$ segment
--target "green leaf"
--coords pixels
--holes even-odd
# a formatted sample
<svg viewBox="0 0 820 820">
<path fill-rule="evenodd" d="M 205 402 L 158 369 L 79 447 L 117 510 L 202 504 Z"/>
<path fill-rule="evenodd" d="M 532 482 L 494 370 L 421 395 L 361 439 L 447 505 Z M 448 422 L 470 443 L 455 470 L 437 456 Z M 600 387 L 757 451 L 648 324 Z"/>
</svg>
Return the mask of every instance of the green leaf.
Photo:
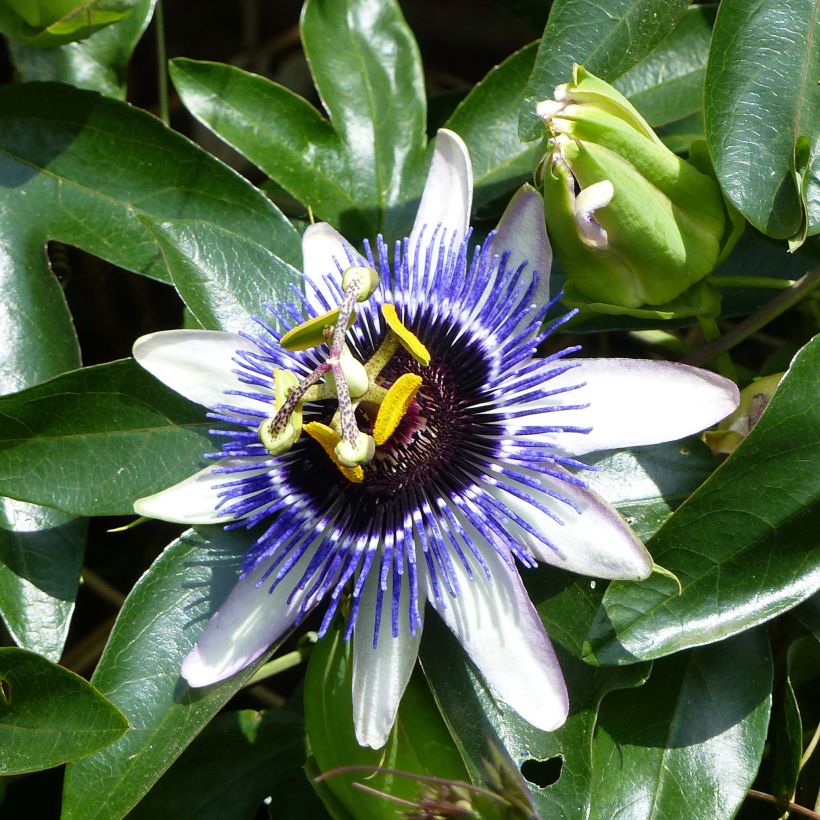
<svg viewBox="0 0 820 820">
<path fill-rule="evenodd" d="M 128 723 L 124 715 L 91 685 L 75 674 L 31 652 L 13 647 L 0 648 L 0 745 L 4 749 L 0 761 L 0 774 L 9 775 L 49 768 L 68 761 L 84 757 L 112 743 L 126 731 Z"/>
<path fill-rule="evenodd" d="M 521 109 L 519 126 L 521 137 L 527 140 L 537 139 L 545 133 L 543 123 L 535 114 L 535 104 L 545 99 L 552 99 L 555 86 L 571 81 L 573 63 L 579 63 L 596 76 L 612 83 L 643 59 L 674 29 L 688 7 L 688 0 L 609 0 L 605 3 L 594 4 L 584 0 L 555 0 L 547 23 Z"/>
<path fill-rule="evenodd" d="M 734 453 L 709 480 L 680 507 L 648 545 L 655 561 L 675 573 L 684 585 L 682 595 L 668 579 L 653 576 L 641 583 L 611 583 L 589 635 L 589 654 L 597 663 L 617 664 L 658 657 L 733 635 L 790 609 L 816 592 L 820 581 L 820 544 L 805 536 L 820 529 L 820 475 L 814 467 L 820 457 L 820 408 L 816 388 L 816 375 L 820 366 L 820 336 L 799 352 L 759 422 Z"/>
<path fill-rule="evenodd" d="M 145 218 L 144 222 L 155 237 L 174 283 L 197 322 L 204 328 L 258 334 L 259 328 L 252 317 L 270 317 L 266 305 L 283 301 L 293 301 L 293 293 L 288 286 L 300 284 L 302 277 L 300 273 L 259 243 L 209 222 L 182 220 L 158 222 Z"/>
<path fill-rule="evenodd" d="M 795 610 L 795 615 L 812 634 L 820 642 L 820 593 L 817 593 L 802 604 Z"/>
<path fill-rule="evenodd" d="M 8 44 L 19 81 L 58 81 L 80 88 L 98 91 L 110 97 L 124 100 L 126 95 L 127 68 L 133 51 L 149 23 L 157 0 L 138 0 L 134 9 L 125 19 L 97 31 L 84 40 L 48 49 L 42 49 L 14 42 Z"/>
<path fill-rule="evenodd" d="M 537 42 L 525 47 L 491 70 L 470 92 L 443 126 L 458 133 L 464 140 L 470 152 L 474 178 L 474 208 L 505 194 L 531 178 L 539 146 L 521 142 L 517 128 L 517 116 L 536 55 Z"/>
<path fill-rule="evenodd" d="M 65 641 L 77 591 L 86 529 L 83 523 L 55 510 L 0 497 L 0 614 L 15 643 L 55 661 L 59 659 Z M 3 344 L 0 350 L 0 395 L 18 391 L 80 365 L 80 352 L 71 318 L 60 285 L 49 269 L 44 247 L 24 247 L 0 238 L 0 286 L 6 305 L 13 305 L 15 309 L 3 311 Z"/>
<path fill-rule="evenodd" d="M 812 235 L 820 231 L 820 182 L 817 178 L 820 149 L 820 87 L 817 82 L 820 65 L 820 37 L 813 33 L 820 7 L 820 0 L 760 0 L 754 4 L 743 0 L 724 0 L 720 7 L 715 26 L 705 88 L 706 131 L 715 168 L 726 195 L 752 225 L 771 237 L 786 238 Z M 797 164 L 800 146 L 806 147 L 802 170 Z M 801 172 L 804 190 L 797 176 Z"/>
<path fill-rule="evenodd" d="M 279 805 L 281 794 L 291 789 L 294 780 L 304 776 L 302 766 L 306 756 L 306 741 L 304 724 L 301 718 L 290 712 L 268 709 L 261 712 L 247 710 L 225 713 L 217 716 L 192 743 L 129 815 L 129 820 L 153 820 L 159 817 L 173 817 L 179 820 L 253 820 L 263 800 L 271 795 Z"/>
<path fill-rule="evenodd" d="M 614 505 L 642 540 L 646 541 L 654 535 L 676 507 L 692 493 L 714 470 L 719 462 L 698 438 L 693 437 L 681 441 L 645 447 L 601 453 L 586 457 L 584 461 L 595 468 L 595 472 L 584 473 L 583 477 L 589 487 Z"/>
<path fill-rule="evenodd" d="M 772 747 L 772 793 L 781 800 L 793 799 L 798 780 L 803 749 L 803 735 L 800 709 L 795 692 L 796 688 L 807 681 L 803 678 L 816 677 L 820 656 L 817 639 L 811 637 L 801 637 L 792 642 L 785 653 L 785 667 L 780 700 L 773 716 Z M 806 667 L 814 666 L 814 674 L 805 675 Z"/>
<path fill-rule="evenodd" d="M 11 636 L 18 645 L 55 661 L 59 659 L 65 642 L 77 592 L 86 534 L 86 522 L 49 508 L 0 497 L 0 614 Z"/>
<path fill-rule="evenodd" d="M 262 77 L 222 64 L 180 59 L 172 61 L 170 74 L 184 104 L 200 121 L 269 175 L 272 180 L 311 210 L 315 217 L 332 223 L 352 240 L 382 232 L 390 236 L 403 236 L 410 230 L 414 201 L 420 194 L 426 143 L 424 86 L 416 43 L 396 3 L 391 0 L 312 0 L 305 5 L 302 24 L 302 40 L 320 97 L 329 115 L 329 121 L 301 96 Z"/>
<path fill-rule="evenodd" d="M 698 112 L 682 119 L 658 127 L 657 134 L 662 141 L 671 151 L 683 155 L 688 154 L 691 144 L 698 140 L 705 140 L 705 128 L 703 112 L 699 110 Z"/>
<path fill-rule="evenodd" d="M 703 103 L 703 90 L 714 15 L 713 9 L 701 6 L 692 6 L 686 12 L 675 29 L 644 59 L 615 81 L 614 86 L 625 95 L 653 127 L 679 120 L 701 111 Z"/>
<path fill-rule="evenodd" d="M 172 393 L 130 359 L 74 371 L 17 394 L 0 398 L 0 493 L 25 501 L 49 505 L 78 515 L 132 514 L 134 499 L 156 492 L 186 477 L 201 467 L 201 455 L 212 448 L 206 435 L 210 426 L 203 408 Z"/>
<path fill-rule="evenodd" d="M 419 196 L 424 176 L 426 100 L 421 62 L 416 42 L 395 0 L 307 0 L 302 13 L 302 42 L 318 92 L 334 128 L 346 147 L 351 175 L 351 192 L 368 221 L 368 236 L 381 232 L 391 239 L 408 235 L 415 211 L 415 198 Z M 343 221 L 336 226 L 347 235 L 347 227 Z"/>
<path fill-rule="evenodd" d="M 155 242 L 138 217 L 143 215 L 160 219 L 186 219 L 210 222 L 258 242 L 292 264 L 302 265 L 299 234 L 266 198 L 238 175 L 151 116 L 121 102 L 59 84 L 26 83 L 0 88 L 0 173 L 4 206 L 0 216 L 0 227 L 5 242 L 21 256 L 19 264 L 32 267 L 39 263 L 46 240 L 54 239 L 73 245 L 127 269 L 166 281 L 170 280 Z"/>
<path fill-rule="evenodd" d="M 304 695 L 306 724 L 311 748 L 320 771 L 325 773 L 345 765 L 381 766 L 406 772 L 426 774 L 462 781 L 467 780 L 467 773 L 421 673 L 416 669 L 402 699 L 396 723 L 384 749 L 376 750 L 359 746 L 354 736 L 352 702 L 352 644 L 343 640 L 342 629 L 336 626 L 312 650 L 306 673 Z M 411 778 L 380 774 L 371 776 L 366 771 L 333 776 L 324 782 L 319 793 L 325 800 L 325 789 L 357 820 L 376 819 L 392 815 L 395 809 L 385 800 L 352 787 L 353 782 L 364 782 L 369 786 L 407 800 L 419 799 L 419 784 Z"/>
<path fill-rule="evenodd" d="M 504 704 L 489 688 L 472 666 L 457 641 L 435 616 L 428 617 L 425 627 L 421 653 L 423 668 L 455 741 L 474 779 L 481 780 L 481 757 L 487 757 L 490 742 L 504 751 L 526 777 L 532 767 L 538 769 L 546 761 L 560 769 L 559 780 L 543 789 L 530 784 L 531 794 L 541 817 L 570 820 L 585 816 L 583 807 L 589 804 L 593 775 L 590 757 L 590 745 L 601 699 L 607 692 L 641 685 L 648 675 L 649 665 L 640 664 L 625 668 L 596 669 L 580 660 L 583 638 L 602 598 L 596 581 L 578 578 L 550 568 L 522 572 L 531 597 L 555 646 L 570 696 L 570 715 L 565 725 L 555 732 L 546 733 L 532 727 Z"/>
<path fill-rule="evenodd" d="M 771 703 L 772 659 L 765 632 L 752 631 L 708 647 L 693 650 L 655 663 L 649 680 L 641 689 L 612 693 L 603 700 L 592 748 L 593 784 L 590 820 L 609 820 L 615 817 L 628 817 L 632 820 L 687 818 L 693 820 L 734 817 L 758 770 L 766 738 Z"/>
<path fill-rule="evenodd" d="M 137 0 L 0 0 L 0 30 L 13 39 L 35 47 L 50 48 L 87 37 L 95 31 L 123 19 L 132 11 Z"/>
<path fill-rule="evenodd" d="M 183 104 L 196 118 L 261 169 L 293 196 L 309 208 L 317 219 L 340 225 L 355 234 L 365 235 L 373 229 L 365 204 L 359 202 L 354 189 L 354 174 L 344 145 L 331 124 L 306 100 L 289 90 L 262 77 L 229 65 L 178 58 L 170 63 L 171 78 Z"/>
<path fill-rule="evenodd" d="M 200 689 L 190 689 L 180 675 L 180 665 L 208 620 L 236 581 L 240 557 L 249 545 L 249 537 L 230 537 L 218 528 L 207 528 L 200 534 L 189 531 L 167 547 L 132 590 L 121 611 L 104 652 L 92 678 L 92 683 L 125 713 L 132 728 L 115 744 L 66 768 L 62 820 L 119 820 L 141 799 L 204 726 L 265 661 L 265 657 L 225 682 Z"/>
</svg>

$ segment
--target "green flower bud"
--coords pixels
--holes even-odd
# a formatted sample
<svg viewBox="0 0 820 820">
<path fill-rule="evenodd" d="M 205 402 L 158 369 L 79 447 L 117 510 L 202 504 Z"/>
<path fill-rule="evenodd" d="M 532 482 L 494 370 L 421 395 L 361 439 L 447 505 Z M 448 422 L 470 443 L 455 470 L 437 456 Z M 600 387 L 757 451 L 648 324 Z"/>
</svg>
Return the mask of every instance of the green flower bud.
<svg viewBox="0 0 820 820">
<path fill-rule="evenodd" d="M 551 240 L 567 273 L 570 291 L 581 300 L 630 308 L 668 303 L 712 271 L 728 248 L 724 237 L 728 228 L 734 238 L 723 197 L 715 179 L 666 148 L 635 108 L 614 88 L 575 65 L 572 83 L 556 87 L 554 100 L 539 103 L 537 110 L 549 129 L 549 152 L 538 169 L 539 184 L 543 184 L 546 220 Z"/>
</svg>

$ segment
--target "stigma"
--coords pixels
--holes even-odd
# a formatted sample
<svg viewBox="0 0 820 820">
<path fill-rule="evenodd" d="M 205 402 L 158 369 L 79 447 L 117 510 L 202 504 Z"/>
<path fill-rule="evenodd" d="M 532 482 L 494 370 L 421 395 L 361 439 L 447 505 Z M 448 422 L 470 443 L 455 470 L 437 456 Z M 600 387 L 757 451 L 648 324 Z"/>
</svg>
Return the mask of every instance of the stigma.
<svg viewBox="0 0 820 820">
<path fill-rule="evenodd" d="M 356 305 L 366 301 L 377 289 L 380 277 L 372 267 L 356 265 L 346 269 L 341 276 L 341 299 L 339 305 L 288 330 L 280 339 L 281 348 L 291 351 L 319 348 L 319 364 L 301 380 L 293 372 L 282 370 L 275 373 L 274 414 L 262 421 L 258 429 L 259 440 L 271 456 L 280 456 L 291 449 L 303 431 L 320 445 L 331 462 L 348 481 L 355 484 L 364 482 L 366 466 L 377 456 L 378 449 L 388 447 L 392 438 L 413 406 L 423 383 L 423 377 L 418 372 L 397 372 L 396 363 L 408 359 L 418 368 L 428 368 L 431 360 L 429 351 L 417 336 L 403 324 L 394 304 L 381 304 L 385 332 L 380 344 L 366 362 L 358 361 L 346 343 L 346 333 L 356 321 Z M 323 421 L 315 420 L 303 425 L 303 407 L 306 402 L 320 404 Z M 386 368 L 391 375 L 388 381 L 383 376 Z"/>
</svg>

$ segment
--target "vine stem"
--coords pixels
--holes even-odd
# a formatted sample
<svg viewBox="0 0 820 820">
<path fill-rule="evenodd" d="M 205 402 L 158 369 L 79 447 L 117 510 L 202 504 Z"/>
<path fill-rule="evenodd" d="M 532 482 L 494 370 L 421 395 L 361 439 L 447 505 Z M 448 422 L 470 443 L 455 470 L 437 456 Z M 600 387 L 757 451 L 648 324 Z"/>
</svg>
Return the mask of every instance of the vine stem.
<svg viewBox="0 0 820 820">
<path fill-rule="evenodd" d="M 725 377 L 733 381 L 737 382 L 737 377 L 733 362 L 727 350 L 719 352 L 716 356 L 709 358 L 714 358 L 716 362 L 718 371 Z M 703 333 L 705 340 L 710 343 L 717 343 L 720 339 L 720 332 L 716 320 L 711 317 L 699 316 L 697 319 Z"/>
<path fill-rule="evenodd" d="M 781 800 L 773 795 L 753 789 L 749 789 L 747 793 L 749 796 L 763 801 L 771 803 L 778 807 L 787 809 L 790 811 L 815 820 L 820 820 L 820 814 L 808 808 L 787 800 Z"/>
<path fill-rule="evenodd" d="M 795 284 L 795 280 L 781 279 L 775 277 L 739 276 L 709 276 L 709 282 L 719 288 L 751 288 L 781 290 L 787 289 Z"/>
<path fill-rule="evenodd" d="M 168 92 L 167 54 L 166 47 L 163 0 L 157 0 L 154 16 L 157 54 L 158 88 L 160 119 L 166 126 L 170 126 L 170 114 Z"/>
<path fill-rule="evenodd" d="M 800 278 L 789 288 L 781 292 L 757 311 L 749 316 L 729 331 L 684 359 L 684 363 L 695 365 L 702 365 L 729 350 L 755 333 L 801 300 L 820 284 L 820 266 L 817 266 Z"/>
</svg>

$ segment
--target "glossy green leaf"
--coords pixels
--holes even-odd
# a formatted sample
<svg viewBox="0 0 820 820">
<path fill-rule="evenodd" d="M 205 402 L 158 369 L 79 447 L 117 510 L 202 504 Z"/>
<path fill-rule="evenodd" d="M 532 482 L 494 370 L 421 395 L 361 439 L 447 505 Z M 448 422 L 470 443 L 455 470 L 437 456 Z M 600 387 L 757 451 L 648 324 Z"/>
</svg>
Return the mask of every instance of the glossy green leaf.
<svg viewBox="0 0 820 820">
<path fill-rule="evenodd" d="M 431 612 L 425 625 L 421 654 L 423 668 L 457 745 L 476 781 L 481 779 L 480 759 L 487 756 L 490 742 L 505 752 L 526 777 L 532 768 L 541 768 L 545 762 L 561 773 L 556 782 L 544 788 L 531 784 L 530 789 L 540 816 L 556 820 L 573 820 L 584 815 L 590 799 L 593 777 L 590 755 L 590 745 L 601 699 L 607 692 L 640 685 L 646 678 L 650 667 L 645 663 L 624 668 L 595 669 L 581 660 L 582 641 L 601 601 L 600 582 L 575 576 L 549 567 L 522 573 L 529 592 L 553 642 L 566 680 L 570 698 L 570 715 L 565 725 L 555 732 L 546 733 L 536 729 L 519 717 L 488 688 L 448 629 Z"/>
<path fill-rule="evenodd" d="M 294 265 L 302 265 L 299 235 L 265 196 L 232 171 L 149 115 L 117 101 L 61 84 L 16 84 L 0 88 L 0 183 L 3 205 L 0 221 L 4 241 L 21 257 L 20 264 L 35 266 L 47 239 L 55 239 L 81 248 L 129 270 L 168 281 L 156 243 L 139 219 L 141 215 L 162 219 L 184 218 L 214 223 L 256 241 Z"/>
<path fill-rule="evenodd" d="M 48 49 L 43 49 L 14 42 L 8 43 L 19 81 L 59 81 L 80 88 L 97 91 L 114 98 L 125 99 L 127 71 L 132 52 L 149 24 L 157 0 L 137 0 L 134 10 L 122 20 L 95 32 L 89 37 L 80 41 Z"/>
<path fill-rule="evenodd" d="M 820 642 L 820 592 L 810 598 L 796 609 L 794 613 L 803 624 L 814 636 Z"/>
<path fill-rule="evenodd" d="M 59 659 L 65 642 L 77 592 L 87 527 L 85 522 L 53 509 L 0 497 L 0 615 L 16 644 L 55 661 Z"/>
<path fill-rule="evenodd" d="M 309 208 L 317 219 L 340 225 L 351 232 L 364 235 L 374 228 L 354 189 L 353 171 L 344 144 L 332 125 L 308 101 L 289 90 L 262 77 L 229 65 L 178 58 L 171 62 L 170 72 L 175 87 L 187 109 L 199 120 L 266 173 L 289 193 Z"/>
<path fill-rule="evenodd" d="M 751 631 L 711 646 L 692 650 L 655 663 L 649 681 L 640 689 L 612 693 L 603 700 L 592 746 L 593 783 L 590 820 L 610 820 L 615 817 L 628 817 L 632 820 L 679 820 L 709 820 L 733 817 L 758 771 L 766 737 L 771 705 L 772 661 L 766 634 L 760 631 Z"/>
<path fill-rule="evenodd" d="M 786 238 L 820 232 L 820 181 L 817 177 L 820 158 L 820 87 L 817 82 L 820 65 L 820 38 L 813 33 L 820 7 L 820 0 L 762 0 L 753 4 L 743 0 L 725 0 L 720 5 L 714 32 L 705 90 L 706 130 L 715 168 L 726 195 L 753 226 L 771 237 Z M 804 191 L 795 176 L 803 163 Z M 800 148 L 806 142 L 805 156 Z"/>
<path fill-rule="evenodd" d="M 117 740 L 127 729 L 128 723 L 124 715 L 91 685 L 75 674 L 35 654 L 22 649 L 8 647 L 0 649 L 0 744 L 4 752 L 0 756 L 0 776 L 39 770 L 84 757 Z"/>
<path fill-rule="evenodd" d="M 467 773 L 420 672 L 416 670 L 403 696 L 395 726 L 383 750 L 359 747 L 354 735 L 352 704 L 352 645 L 342 639 L 342 629 L 337 627 L 318 643 L 311 653 L 305 680 L 304 696 L 306 725 L 311 748 L 319 770 L 326 773 L 338 767 L 353 764 L 383 767 L 465 781 Z M 357 820 L 377 819 L 391 816 L 395 809 L 383 799 L 354 788 L 353 782 L 363 782 L 372 787 L 407 800 L 418 799 L 419 785 L 413 779 L 390 775 L 374 775 L 359 772 L 334 776 L 324 782 L 320 797 L 328 789 L 338 803 Z"/>
<path fill-rule="evenodd" d="M 209 222 L 198 222 L 190 220 L 152 221 L 145 219 L 145 223 L 156 239 L 168 270 L 181 296 L 199 324 L 205 328 L 237 332 L 242 331 L 258 335 L 260 329 L 252 317 L 271 317 L 265 305 L 294 300 L 293 292 L 288 285 L 299 285 L 302 279 L 301 273 L 255 241 Z"/>
<path fill-rule="evenodd" d="M 708 477 L 718 464 L 717 460 L 700 440 L 695 437 L 676 442 L 611 452 L 604 452 L 586 457 L 584 461 L 595 468 L 595 472 L 584 473 L 583 477 L 588 486 L 614 505 L 641 539 L 646 541 L 654 535 L 676 507 L 696 489 Z"/>
<path fill-rule="evenodd" d="M 639 111 L 653 127 L 673 122 L 694 114 L 702 109 L 704 84 L 714 13 L 711 8 L 693 5 L 686 12 L 675 29 L 644 59 L 612 83 Z"/>
<path fill-rule="evenodd" d="M 77 591 L 86 530 L 85 525 L 56 510 L 0 497 L 0 614 L 16 644 L 55 661 L 59 659 L 65 641 Z M 2 311 L 3 343 L 0 349 L 0 395 L 19 391 L 80 365 L 79 345 L 61 287 L 49 269 L 44 247 L 24 247 L 0 238 L 0 287 L 5 303 L 15 308 Z"/>
<path fill-rule="evenodd" d="M 134 499 L 151 494 L 190 475 L 202 466 L 201 455 L 213 449 L 206 435 L 211 423 L 206 419 L 204 409 L 172 393 L 130 359 L 71 372 L 29 389 L 0 399 L 0 492 L 20 500 L 49 505 L 65 511 L 83 515 L 131 514 Z"/>
<path fill-rule="evenodd" d="M 419 196 L 424 178 L 426 99 L 421 62 L 416 43 L 395 0 L 307 0 L 302 13 L 302 42 L 318 92 L 335 130 L 346 146 L 351 172 L 351 191 L 368 223 L 368 237 L 382 231 L 389 238 L 408 235 L 415 213 L 415 198 Z M 346 224 L 343 220 L 336 226 L 347 235 Z"/>
<path fill-rule="evenodd" d="M 270 708 L 264 711 L 244 710 L 218 715 L 200 734 L 129 815 L 129 820 L 154 820 L 160 817 L 173 817 L 179 820 L 253 820 L 263 800 L 271 795 L 278 808 L 283 793 L 292 789 L 294 780 L 305 777 L 302 768 L 307 753 L 304 722 L 293 713 Z"/>
<path fill-rule="evenodd" d="M 505 194 L 531 178 L 539 146 L 522 142 L 517 131 L 517 116 L 535 59 L 537 44 L 533 43 L 520 50 L 492 70 L 476 85 L 458 106 L 444 126 L 458 133 L 464 140 L 469 150 L 474 174 L 474 208 Z"/>
<path fill-rule="evenodd" d="M 412 222 L 414 199 L 420 192 L 424 169 L 426 104 L 418 49 L 396 3 L 389 0 L 312 0 L 304 6 L 301 38 L 328 120 L 301 96 L 262 77 L 222 64 L 180 59 L 172 61 L 171 76 L 182 100 L 192 114 L 271 177 L 282 188 L 309 208 L 315 217 L 332 223 L 351 239 L 383 233 L 399 236 L 407 233 Z"/>
<path fill-rule="evenodd" d="M 40 48 L 50 48 L 87 37 L 97 30 L 123 19 L 133 10 L 137 0 L 0 0 L 0 31 L 15 40 Z"/>
<path fill-rule="evenodd" d="M 700 109 L 699 111 L 685 118 L 671 122 L 663 126 L 659 126 L 656 133 L 665 145 L 672 151 L 681 155 L 688 154 L 691 144 L 697 140 L 705 140 L 705 127 L 703 113 Z"/>
<path fill-rule="evenodd" d="M 820 357 L 820 337 L 816 337 L 796 357 L 756 427 L 712 477 L 681 506 L 648 545 L 655 561 L 675 573 L 684 586 L 681 595 L 672 581 L 655 575 L 640 583 L 611 583 L 589 635 L 589 655 L 600 663 L 631 663 L 637 658 L 654 658 L 733 635 L 782 613 L 814 594 L 820 584 L 820 543 L 806 535 L 820 530 L 820 473 L 815 469 L 820 457 L 820 405 L 816 388 Z"/>
<path fill-rule="evenodd" d="M 535 104 L 545 99 L 552 99 L 555 86 L 571 81 L 573 63 L 580 63 L 593 74 L 611 83 L 615 81 L 649 54 L 675 27 L 688 8 L 688 0 L 617 0 L 596 4 L 583 0 L 555 0 L 547 23 L 521 109 L 519 126 L 522 139 L 535 140 L 544 133 L 543 123 L 535 115 Z"/>
<path fill-rule="evenodd" d="M 803 754 L 803 735 L 800 709 L 795 692 L 796 684 L 805 683 L 801 678 L 801 666 L 805 665 L 805 657 L 808 653 L 816 663 L 819 657 L 817 640 L 809 637 L 801 637 L 791 643 L 785 654 L 785 665 L 782 687 L 777 690 L 781 695 L 773 716 L 772 747 L 772 793 L 781 800 L 791 800 L 795 792 L 800 772 L 801 758 Z"/>
<path fill-rule="evenodd" d="M 62 820 L 119 820 L 141 799 L 190 742 L 256 670 L 264 658 L 228 680 L 206 688 L 192 690 L 180 676 L 180 665 L 207 621 L 235 583 L 240 557 L 249 544 L 247 536 L 230 537 L 217 528 L 208 528 L 201 535 L 190 531 L 168 546 L 132 590 L 121 611 L 104 652 L 92 678 L 92 683 L 125 713 L 132 728 L 116 743 L 66 769 Z"/>
</svg>

